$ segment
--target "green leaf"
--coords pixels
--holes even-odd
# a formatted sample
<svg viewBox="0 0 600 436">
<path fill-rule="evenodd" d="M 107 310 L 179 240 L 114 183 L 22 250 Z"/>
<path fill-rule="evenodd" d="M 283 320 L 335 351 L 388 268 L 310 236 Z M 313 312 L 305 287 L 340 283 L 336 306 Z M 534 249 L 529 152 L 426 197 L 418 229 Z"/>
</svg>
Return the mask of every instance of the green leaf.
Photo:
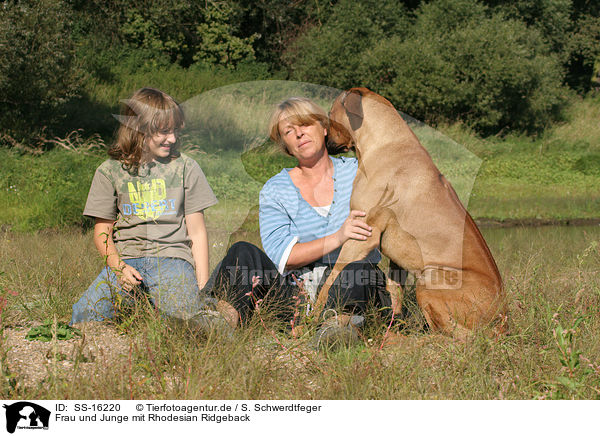
<svg viewBox="0 0 600 436">
<path fill-rule="evenodd" d="M 556 380 L 566 387 L 571 390 L 575 390 L 581 386 L 581 383 L 567 377 L 562 376 L 558 376 Z"/>
<path fill-rule="evenodd" d="M 48 342 L 52 340 L 53 336 L 53 323 L 51 320 L 47 320 L 41 325 L 33 328 L 26 334 L 26 339 L 31 340 L 38 340 L 44 342 Z M 56 324 L 56 332 L 57 340 L 68 340 L 76 336 L 81 336 L 81 332 L 77 329 L 69 326 L 67 323 L 61 321 Z"/>
</svg>

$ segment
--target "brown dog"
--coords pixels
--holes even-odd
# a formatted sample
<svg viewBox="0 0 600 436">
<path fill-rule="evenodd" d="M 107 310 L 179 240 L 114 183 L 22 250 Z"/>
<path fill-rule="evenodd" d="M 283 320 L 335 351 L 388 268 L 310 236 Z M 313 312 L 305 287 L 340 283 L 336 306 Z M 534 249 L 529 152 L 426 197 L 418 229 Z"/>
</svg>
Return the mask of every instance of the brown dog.
<svg viewBox="0 0 600 436">
<path fill-rule="evenodd" d="M 317 318 L 327 301 L 329 289 L 344 267 L 350 263 L 364 258 L 376 246 L 395 264 L 413 273 L 417 280 L 416 294 L 418 303 L 431 329 L 462 338 L 475 328 L 489 323 L 496 317 L 504 319 L 502 282 L 498 269 L 487 245 L 471 217 L 460 202 L 454 190 L 434 164 L 428 153 L 389 101 L 365 88 L 354 88 L 341 94 L 335 101 L 330 112 L 329 140 L 343 148 L 354 147 L 359 164 L 351 198 L 350 210 L 362 210 L 367 213 L 366 222 L 374 229 L 367 241 L 348 240 L 343 246 L 336 264 L 319 294 L 315 307 Z M 391 294 L 393 312 L 399 314 L 401 307 L 401 285 L 388 278 L 388 290 Z"/>
</svg>

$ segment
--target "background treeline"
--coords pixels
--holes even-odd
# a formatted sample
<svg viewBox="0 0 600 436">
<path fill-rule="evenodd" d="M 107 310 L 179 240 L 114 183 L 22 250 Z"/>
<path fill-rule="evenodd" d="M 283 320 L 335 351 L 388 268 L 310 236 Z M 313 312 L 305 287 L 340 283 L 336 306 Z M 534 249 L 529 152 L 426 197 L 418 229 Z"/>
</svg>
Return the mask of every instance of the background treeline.
<svg viewBox="0 0 600 436">
<path fill-rule="evenodd" d="M 341 88 L 364 85 L 386 96 L 401 110 L 430 124 L 461 122 L 483 135 L 515 131 L 538 132 L 559 118 L 571 95 L 588 93 L 593 82 L 594 65 L 600 51 L 600 2 L 589 0 L 403 0 L 303 0 L 235 0 L 213 1 L 179 0 L 5 0 L 0 2 L 0 128 L 4 144 L 41 133 L 64 134 L 77 128 L 108 135 L 114 127 L 109 115 L 119 99 L 133 91 L 131 76 L 152 75 L 180 100 L 231 82 L 273 78 L 304 81 Z"/>
</svg>

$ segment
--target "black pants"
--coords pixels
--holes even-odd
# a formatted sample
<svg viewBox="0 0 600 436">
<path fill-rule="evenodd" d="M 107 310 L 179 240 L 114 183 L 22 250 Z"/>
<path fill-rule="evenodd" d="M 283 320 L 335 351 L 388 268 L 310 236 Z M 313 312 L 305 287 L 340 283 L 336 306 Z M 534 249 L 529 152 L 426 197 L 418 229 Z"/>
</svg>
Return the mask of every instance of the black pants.
<svg viewBox="0 0 600 436">
<path fill-rule="evenodd" d="M 231 247 L 212 275 L 208 285 L 215 295 L 228 301 L 239 312 L 242 322 L 248 321 L 259 302 L 260 307 L 268 307 L 275 310 L 276 315 L 285 320 L 291 320 L 300 297 L 300 290 L 294 280 L 295 274 L 290 274 L 283 277 L 269 258 L 258 247 L 246 242 L 238 242 Z M 385 275 L 377 266 L 366 263 L 356 262 L 347 266 L 336 280 L 329 292 L 327 307 L 362 314 L 370 304 L 379 307 L 390 307 L 391 301 L 385 287 Z M 332 269 L 328 267 L 319 287 L 321 287 Z M 253 277 L 261 277 L 253 282 Z"/>
</svg>

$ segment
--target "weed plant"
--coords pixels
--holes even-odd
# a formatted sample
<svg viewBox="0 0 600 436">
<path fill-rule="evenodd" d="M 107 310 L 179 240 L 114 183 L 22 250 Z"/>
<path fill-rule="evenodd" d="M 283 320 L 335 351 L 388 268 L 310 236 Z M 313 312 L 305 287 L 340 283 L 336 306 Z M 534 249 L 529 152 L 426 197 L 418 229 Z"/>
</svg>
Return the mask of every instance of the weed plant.
<svg viewBox="0 0 600 436">
<path fill-rule="evenodd" d="M 25 386 L 19 372 L 8 367 L 5 349 L 0 350 L 0 390 L 6 398 L 46 398 L 291 399 L 515 399 L 552 398 L 598 399 L 600 394 L 600 348 L 597 335 L 600 328 L 600 249 L 600 227 L 562 227 L 485 229 L 484 234 L 498 263 L 506 287 L 510 326 L 508 335 L 492 339 L 481 331 L 462 343 L 426 330 L 412 290 L 408 289 L 403 320 L 387 332 L 387 322 L 376 312 L 371 311 L 360 344 L 317 352 L 310 345 L 315 330 L 308 329 L 294 337 L 287 326 L 275 320 L 272 311 L 265 307 L 243 329 L 239 329 L 230 337 L 214 334 L 201 334 L 187 326 L 163 320 L 144 299 L 123 318 L 106 327 L 121 332 L 122 338 L 129 344 L 123 356 L 99 368 L 96 377 L 90 377 L 82 368 L 81 355 L 67 356 L 74 364 L 71 373 L 51 372 L 38 386 Z M 91 235 L 78 232 L 44 232 L 34 235 L 4 231 L 0 239 L 0 295 L 6 303 L 2 315 L 2 330 L 41 322 L 56 315 L 58 321 L 69 321 L 72 306 L 102 267 L 102 261 L 94 252 Z M 214 247 L 211 251 L 212 265 L 218 259 Z M 380 347 L 393 336 L 395 345 Z"/>
</svg>

